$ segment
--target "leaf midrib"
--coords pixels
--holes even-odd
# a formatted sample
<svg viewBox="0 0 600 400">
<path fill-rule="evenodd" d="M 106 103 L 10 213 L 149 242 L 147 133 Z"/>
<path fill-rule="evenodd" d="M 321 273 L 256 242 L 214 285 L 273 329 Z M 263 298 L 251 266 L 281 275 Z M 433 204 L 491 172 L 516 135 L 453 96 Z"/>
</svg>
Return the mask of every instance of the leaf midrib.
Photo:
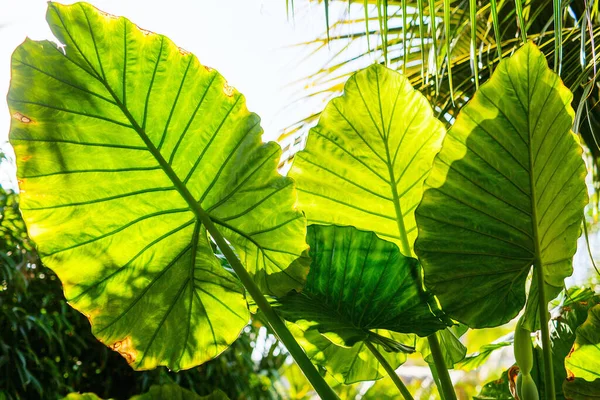
<svg viewBox="0 0 600 400">
<path fill-rule="evenodd" d="M 214 219 L 200 206 L 185 184 L 179 178 L 170 165 L 148 136 L 145 131 L 131 114 L 127 108 L 112 89 L 103 76 L 100 76 L 71 35 L 66 26 L 59 11 L 54 9 L 61 22 L 65 31 L 84 60 L 88 65 L 94 74 L 89 74 L 102 84 L 114 100 L 116 104 L 132 125 L 128 128 L 133 128 L 143 141 L 149 151 L 159 164 L 160 167 L 175 186 L 175 188 L 189 206 L 196 217 L 197 221 L 201 221 L 203 217 L 212 220 Z M 93 32 L 84 8 L 83 12 L 86 17 L 90 33 L 102 72 L 103 70 Z M 263 248 L 255 240 L 238 230 L 238 234 L 246 239 L 251 241 L 264 253 Z M 163 44 L 161 41 L 161 51 Z M 86 71 L 81 66 L 78 67 Z"/>
</svg>

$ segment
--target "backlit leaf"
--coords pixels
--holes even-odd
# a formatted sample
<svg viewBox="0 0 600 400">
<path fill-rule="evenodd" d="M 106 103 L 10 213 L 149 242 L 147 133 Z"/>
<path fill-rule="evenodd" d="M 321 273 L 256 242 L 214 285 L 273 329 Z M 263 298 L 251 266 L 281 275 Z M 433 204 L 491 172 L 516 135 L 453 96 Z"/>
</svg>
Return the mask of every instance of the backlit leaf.
<svg viewBox="0 0 600 400">
<path fill-rule="evenodd" d="M 345 86 L 343 95 L 330 101 L 321 115 L 318 125 L 311 129 L 306 148 L 297 154 L 290 174 L 297 182 L 300 208 L 305 211 L 309 223 L 324 224 L 349 225 L 362 230 L 372 231 L 382 238 L 399 244 L 402 254 L 410 257 L 413 253 L 412 247 L 417 233 L 414 211 L 421 199 L 423 191 L 422 184 L 431 167 L 435 155 L 439 149 L 445 131 L 443 125 L 433 115 L 431 107 L 423 96 L 411 87 L 407 79 L 397 72 L 378 65 L 373 65 L 351 76 Z"/>
<path fill-rule="evenodd" d="M 235 340 L 250 318 L 239 280 L 219 265 L 199 216 L 204 209 L 235 250 L 262 291 L 280 295 L 302 287 L 307 270 L 300 264 L 288 267 L 305 249 L 305 218 L 294 208 L 295 198 L 291 179 L 280 177 L 275 170 L 281 151 L 275 143 L 262 144 L 259 118 L 246 109 L 244 97 L 228 84 L 218 72 L 200 64 L 195 56 L 179 48 L 167 38 L 141 29 L 126 19 L 109 15 L 81 2 L 68 7 L 49 2 L 47 18 L 54 35 L 67 46 L 61 49 L 51 42 L 26 40 L 13 54 L 11 87 L 7 98 L 13 118 L 9 138 L 16 151 L 23 217 L 45 264 L 58 273 L 70 304 L 88 316 L 96 337 L 125 356 L 135 369 L 149 369 L 163 364 L 174 370 L 190 368 L 217 356 Z"/>
<path fill-rule="evenodd" d="M 548 68 L 546 60 L 534 44 L 529 43 L 500 64 L 491 78 L 462 110 L 446 138 L 427 181 L 423 200 L 416 212 L 419 235 L 415 248 L 425 272 L 425 283 L 439 299 L 443 308 L 451 317 L 472 327 L 480 328 L 500 325 L 514 318 L 525 303 L 525 281 L 533 264 L 542 265 L 548 301 L 556 296 L 564 285 L 564 278 L 572 274 L 572 262 L 587 196 L 585 181 L 586 169 L 582 156 L 582 150 L 571 129 L 574 113 L 570 105 L 572 95 L 557 75 Z M 536 267 L 527 310 L 529 328 L 536 326 L 538 288 Z"/>
</svg>

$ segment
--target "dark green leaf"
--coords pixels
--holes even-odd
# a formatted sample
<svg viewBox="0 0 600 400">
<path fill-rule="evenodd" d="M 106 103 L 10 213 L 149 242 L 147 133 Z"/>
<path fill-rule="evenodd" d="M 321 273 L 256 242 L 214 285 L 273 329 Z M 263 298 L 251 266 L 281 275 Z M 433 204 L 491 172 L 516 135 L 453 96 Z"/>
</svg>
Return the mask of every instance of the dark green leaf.
<svg viewBox="0 0 600 400">
<path fill-rule="evenodd" d="M 573 400 L 596 400 L 600 399 L 600 378 L 590 382 L 580 378 L 576 378 L 576 379 L 568 381 L 564 381 L 562 388 L 566 398 Z"/>
<path fill-rule="evenodd" d="M 301 293 L 293 293 L 280 299 L 273 307 L 287 320 L 295 323 L 305 331 L 315 329 L 337 345 L 349 347 L 366 340 L 382 344 L 387 351 L 412 351 L 401 346 L 396 349 L 394 343 L 388 343 L 370 330 L 381 329 L 404 333 L 414 333 L 425 337 L 447 326 L 438 316 L 441 312 L 432 296 L 423 291 L 417 259 L 402 256 L 396 244 L 379 239 L 374 233 L 361 231 L 351 227 L 309 225 L 307 238 L 310 248 L 311 266 L 306 285 Z"/>
</svg>

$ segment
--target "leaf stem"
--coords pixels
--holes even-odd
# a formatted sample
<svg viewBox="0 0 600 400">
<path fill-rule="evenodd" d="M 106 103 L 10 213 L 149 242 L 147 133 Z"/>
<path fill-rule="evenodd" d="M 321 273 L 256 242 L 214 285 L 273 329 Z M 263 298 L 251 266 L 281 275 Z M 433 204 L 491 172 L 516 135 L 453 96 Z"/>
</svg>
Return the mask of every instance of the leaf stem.
<svg viewBox="0 0 600 400">
<path fill-rule="evenodd" d="M 437 333 L 428 336 L 428 340 L 431 352 L 437 371 L 439 380 L 441 383 L 441 388 L 437 388 L 443 393 L 444 400 L 455 400 L 457 399 L 448 370 L 445 364 L 441 350 L 441 346 L 437 337 Z"/>
<path fill-rule="evenodd" d="M 439 376 L 436 369 L 435 364 L 429 363 L 428 364 L 433 377 L 436 388 L 438 388 L 438 392 L 439 395 L 441 400 L 446 400 L 444 396 L 444 393 L 439 388 L 441 388 L 441 381 L 439 380 Z"/>
<path fill-rule="evenodd" d="M 393 199 L 396 215 L 396 220 L 401 241 L 400 245 L 401 253 L 407 257 L 412 257 L 412 251 L 405 226 L 400 203 L 400 198 L 397 189 L 394 171 L 392 166 L 393 162 L 391 158 L 387 141 L 385 141 L 385 146 L 388 163 L 388 171 L 390 178 L 390 186 L 392 191 Z M 436 368 L 438 372 L 442 388 L 438 387 L 439 391 L 444 393 L 445 400 L 456 400 L 456 395 L 450 379 L 449 373 L 442 355 L 440 344 L 437 338 L 437 332 L 427 337 Z"/>
<path fill-rule="evenodd" d="M 207 213 L 204 210 L 200 209 L 199 217 L 214 240 L 248 292 L 264 315 L 270 326 L 285 346 L 321 398 L 326 400 L 333 399 L 339 398 L 319 373 L 279 316 L 274 311 L 268 301 L 254 282 L 229 245 L 216 227 Z"/>
<path fill-rule="evenodd" d="M 539 298 L 539 307 L 538 305 L 540 319 L 543 353 L 544 371 L 546 399 L 552 400 L 556 400 L 555 386 L 552 362 L 552 353 L 549 332 L 548 306 L 545 293 L 545 284 L 542 264 L 537 260 L 534 266 L 537 270 L 537 274 Z"/>
<path fill-rule="evenodd" d="M 366 346 L 376 358 L 384 368 L 389 376 L 392 380 L 401 393 L 405 400 L 414 400 L 414 399 L 400 378 L 395 372 L 395 371 L 383 356 L 372 343 L 367 340 L 364 342 Z"/>
<path fill-rule="evenodd" d="M 220 232 L 214 224 L 210 216 L 201 206 L 167 161 L 129 111 L 120 101 L 109 86 L 104 82 L 105 86 L 146 145 L 161 167 L 197 218 L 203 223 L 244 286 L 264 315 L 272 329 L 280 339 L 321 398 L 327 400 L 337 400 L 338 396 L 325 381 L 295 339 L 284 323 L 274 311 L 271 306 Z"/>
</svg>

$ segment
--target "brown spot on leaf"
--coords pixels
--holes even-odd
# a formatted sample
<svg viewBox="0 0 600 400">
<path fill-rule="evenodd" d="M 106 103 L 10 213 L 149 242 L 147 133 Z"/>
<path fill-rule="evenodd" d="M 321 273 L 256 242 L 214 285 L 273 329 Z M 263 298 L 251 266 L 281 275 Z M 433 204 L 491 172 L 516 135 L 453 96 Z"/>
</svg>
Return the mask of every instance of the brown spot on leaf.
<svg viewBox="0 0 600 400">
<path fill-rule="evenodd" d="M 21 158 L 22 163 L 23 162 L 29 161 L 32 157 L 32 155 L 27 155 Z"/>
<path fill-rule="evenodd" d="M 223 91 L 228 97 L 232 97 L 234 93 L 235 88 L 232 86 L 231 86 L 226 82 L 225 82 L 223 87 Z"/>
<path fill-rule="evenodd" d="M 99 10 L 97 10 L 100 14 L 107 18 L 112 19 L 118 19 L 118 17 L 112 14 Z"/>
<path fill-rule="evenodd" d="M 13 115 L 13 117 L 23 123 L 28 123 L 32 122 L 30 118 L 24 115 L 19 112 L 15 112 Z"/>
<path fill-rule="evenodd" d="M 109 346 L 112 350 L 116 351 L 119 353 L 127 360 L 128 364 L 132 364 L 136 360 L 137 354 L 137 350 L 135 350 L 133 346 L 131 337 L 127 336 L 125 339 L 116 342 Z"/>
<path fill-rule="evenodd" d="M 182 55 L 186 55 L 191 54 L 190 52 L 180 47 L 179 48 L 178 47 L 179 51 Z"/>
<path fill-rule="evenodd" d="M 136 26 L 144 35 L 148 36 L 154 33 L 154 32 L 147 30 L 136 25 Z"/>
</svg>

